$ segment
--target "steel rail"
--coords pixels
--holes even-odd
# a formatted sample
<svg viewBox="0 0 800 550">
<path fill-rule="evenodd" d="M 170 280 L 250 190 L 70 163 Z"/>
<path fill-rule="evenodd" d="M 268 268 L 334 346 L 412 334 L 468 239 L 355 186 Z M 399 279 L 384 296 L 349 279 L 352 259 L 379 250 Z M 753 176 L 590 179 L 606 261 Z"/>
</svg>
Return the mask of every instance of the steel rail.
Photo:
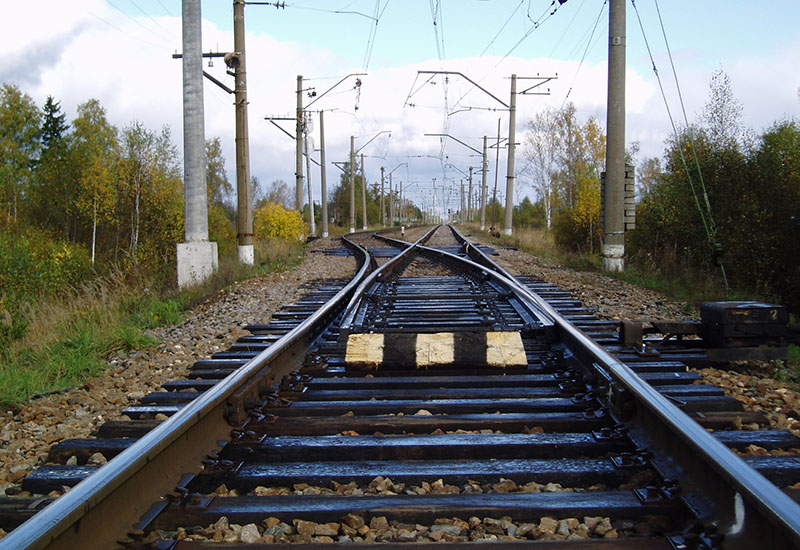
<svg viewBox="0 0 800 550">
<path fill-rule="evenodd" d="M 413 258 L 417 246 L 426 241 L 435 233 L 438 227 L 434 227 L 415 242 L 399 241 L 396 246 L 403 249 L 402 252 L 374 271 L 362 281 L 354 293 L 345 309 L 340 326 L 341 337 L 346 338 L 351 329 L 353 321 L 361 303 L 362 298 L 366 295 L 368 290 L 377 280 L 387 278 L 389 273 L 402 270 Z M 389 239 L 375 232 L 373 236 L 382 240 Z"/>
<path fill-rule="evenodd" d="M 345 301 L 375 264 L 366 249 L 343 237 L 345 244 L 353 250 L 359 265 L 353 279 L 327 303 L 272 345 L 152 430 L 93 474 L 0 540 L 0 550 L 59 548 L 65 549 L 111 547 L 150 509 L 154 500 L 174 490 L 181 474 L 200 470 L 201 460 L 218 446 L 218 440 L 227 440 L 232 427 L 230 421 L 235 398 L 243 386 L 251 385 L 255 390 L 296 368 L 307 347 L 340 311 Z M 145 504 L 140 495 L 145 488 L 155 497 Z M 254 380 L 267 375 L 267 380 Z"/>
<path fill-rule="evenodd" d="M 416 250 L 423 255 L 432 256 L 441 262 L 451 264 L 451 266 L 464 268 L 468 270 L 484 273 L 508 291 L 516 295 L 522 304 L 526 306 L 530 314 L 536 318 L 542 328 L 546 329 L 555 325 L 552 307 L 549 312 L 545 309 L 546 303 L 543 299 L 529 290 L 516 280 L 513 276 L 501 269 L 495 269 L 470 259 L 463 258 L 434 248 L 415 243 Z M 380 239 L 399 247 L 405 246 L 407 242 L 382 235 L 375 235 Z"/>
<path fill-rule="evenodd" d="M 718 526 L 726 536 L 726 548 L 800 548 L 800 505 L 750 466 L 623 363 L 560 315 L 552 306 L 541 300 L 543 309 L 554 319 L 563 337 L 581 351 L 602 377 L 608 374 L 628 392 L 649 418 L 643 419 L 643 429 L 651 432 L 655 431 L 657 440 L 665 445 L 674 447 L 676 442 L 683 444 L 690 453 L 671 453 L 679 456 L 686 473 L 695 476 L 694 481 L 686 478 L 679 480 L 690 491 L 709 485 L 707 481 L 702 486 L 699 479 L 711 473 L 722 483 L 710 484 L 727 499 L 724 510 L 720 510 L 727 524 Z M 449 226 L 456 239 L 467 246 L 467 253 L 489 269 L 491 264 L 510 277 L 514 277 L 467 240 L 456 228 Z M 698 469 L 692 462 L 692 456 L 701 458 L 706 467 Z M 762 519 L 780 532 L 766 532 Z M 662 435 L 660 426 L 668 430 L 669 436 Z M 749 523 L 755 523 L 755 530 L 748 532 Z"/>
</svg>

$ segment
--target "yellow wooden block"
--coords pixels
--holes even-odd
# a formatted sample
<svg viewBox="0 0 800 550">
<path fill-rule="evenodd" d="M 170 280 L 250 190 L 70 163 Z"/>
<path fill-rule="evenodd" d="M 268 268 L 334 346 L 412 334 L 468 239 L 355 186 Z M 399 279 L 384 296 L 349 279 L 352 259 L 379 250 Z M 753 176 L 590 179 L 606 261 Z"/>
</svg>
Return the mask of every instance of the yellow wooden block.
<svg viewBox="0 0 800 550">
<path fill-rule="evenodd" d="M 416 367 L 422 368 L 434 365 L 445 365 L 454 363 L 455 352 L 454 351 L 454 333 L 419 333 L 416 339 Z"/>
<path fill-rule="evenodd" d="M 518 332 L 488 332 L 486 335 L 486 361 L 488 365 L 500 367 L 519 366 L 523 366 L 527 365 L 527 359 L 520 333 Z"/>
<path fill-rule="evenodd" d="M 350 364 L 362 365 L 368 367 L 375 368 L 383 362 L 384 348 L 384 334 L 359 333 L 348 335 L 346 351 L 346 362 Z"/>
</svg>

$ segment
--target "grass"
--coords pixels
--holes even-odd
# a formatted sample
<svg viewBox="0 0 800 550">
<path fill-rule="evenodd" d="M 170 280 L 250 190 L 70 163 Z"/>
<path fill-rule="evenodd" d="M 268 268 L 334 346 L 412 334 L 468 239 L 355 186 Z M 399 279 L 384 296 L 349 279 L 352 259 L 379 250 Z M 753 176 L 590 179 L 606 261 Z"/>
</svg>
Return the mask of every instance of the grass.
<svg viewBox="0 0 800 550">
<path fill-rule="evenodd" d="M 75 289 L 66 289 L 57 297 L 51 297 L 38 303 L 29 303 L 12 314 L 0 311 L 0 316 L 15 320 L 8 328 L 18 336 L 0 341 L 0 406 L 16 411 L 37 396 L 82 386 L 89 379 L 102 373 L 108 366 L 107 359 L 114 353 L 147 348 L 159 342 L 148 331 L 156 327 L 179 324 L 184 318 L 186 311 L 236 281 L 289 269 L 302 261 L 305 244 L 277 241 L 261 242 L 256 249 L 256 266 L 241 265 L 235 256 L 220 258 L 218 270 L 204 284 L 178 291 L 170 283 L 160 284 L 153 281 L 132 283 L 119 273 L 95 279 Z"/>
<path fill-rule="evenodd" d="M 784 361 L 777 361 L 773 374 L 773 376 L 776 380 L 787 383 L 793 386 L 795 390 L 800 391 L 800 346 L 792 344 L 788 350 L 788 358 Z"/>
<path fill-rule="evenodd" d="M 480 232 L 477 228 L 473 228 L 473 232 L 478 233 L 497 246 L 510 246 L 566 267 L 580 271 L 602 272 L 607 275 L 637 286 L 660 292 L 672 300 L 685 303 L 685 313 L 693 314 L 703 301 L 737 299 L 737 296 L 727 296 L 717 274 L 687 268 L 677 260 L 664 262 L 670 269 L 659 269 L 650 262 L 627 261 L 624 272 L 615 273 L 604 272 L 600 255 L 571 252 L 560 249 L 554 242 L 551 234 L 544 229 L 532 228 L 516 228 L 513 236 L 492 236 L 487 232 Z"/>
</svg>

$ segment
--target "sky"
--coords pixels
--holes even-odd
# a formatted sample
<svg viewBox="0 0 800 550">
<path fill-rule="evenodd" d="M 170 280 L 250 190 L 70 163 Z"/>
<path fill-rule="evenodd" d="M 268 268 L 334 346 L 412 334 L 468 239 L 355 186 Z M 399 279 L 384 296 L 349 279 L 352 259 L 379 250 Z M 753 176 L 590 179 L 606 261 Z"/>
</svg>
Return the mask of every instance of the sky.
<svg viewBox="0 0 800 550">
<path fill-rule="evenodd" d="M 368 182 L 379 182 L 381 166 L 403 185 L 407 197 L 430 208 L 435 188 L 439 207 L 458 208 L 458 186 L 473 165 L 477 193 L 480 159 L 471 148 L 481 149 L 483 135 L 496 136 L 499 119 L 501 135 L 507 138 L 510 77 L 554 77 L 539 88 L 548 94 L 517 96 L 517 141 L 536 112 L 574 102 L 580 121 L 594 115 L 604 127 L 607 80 L 608 6 L 602 0 L 377 0 L 286 0 L 285 7 L 252 4 L 245 7 L 251 171 L 265 185 L 279 178 L 294 186 L 294 140 L 265 120 L 267 116 L 294 117 L 296 77 L 303 74 L 306 93 L 327 94 L 312 105 L 312 146 L 319 146 L 318 110 L 324 109 L 328 189 L 339 180 L 340 171 L 332 162 L 347 161 L 351 134 L 364 155 Z M 682 124 L 681 96 L 689 122 L 696 121 L 708 96 L 711 73 L 720 68 L 730 76 L 733 92 L 743 107 L 743 123 L 758 133 L 786 117 L 800 117 L 800 3 L 796 0 L 749 1 L 739 0 L 640 0 L 627 3 L 627 145 L 639 142 L 639 157 L 660 156 L 672 130 L 667 110 Z M 136 120 L 155 130 L 167 125 L 182 150 L 182 97 L 181 62 L 171 56 L 181 50 L 180 0 L 38 0 L 31 2 L 0 1 L 0 82 L 16 84 L 42 107 L 48 94 L 58 100 L 71 121 L 79 104 L 96 97 L 107 110 L 109 120 L 120 129 Z M 206 138 L 221 137 L 230 181 L 235 182 L 234 113 L 231 96 L 208 80 L 204 86 Z M 227 52 L 233 49 L 232 1 L 203 0 L 203 51 Z M 233 88 L 220 59 L 204 69 Z M 504 149 L 499 159 L 500 196 L 504 187 L 506 162 Z M 319 201 L 320 172 L 315 166 L 311 174 L 315 200 Z M 520 173 L 517 198 L 534 193 Z M 456 71 L 466 75 L 437 76 L 419 75 L 417 71 Z M 488 185 L 493 186 L 495 159 L 490 153 Z M 663 85 L 666 105 L 653 69 L 654 62 Z M 283 122 L 284 127 L 293 133 L 293 122 Z M 455 139 L 424 135 L 448 134 Z"/>
</svg>

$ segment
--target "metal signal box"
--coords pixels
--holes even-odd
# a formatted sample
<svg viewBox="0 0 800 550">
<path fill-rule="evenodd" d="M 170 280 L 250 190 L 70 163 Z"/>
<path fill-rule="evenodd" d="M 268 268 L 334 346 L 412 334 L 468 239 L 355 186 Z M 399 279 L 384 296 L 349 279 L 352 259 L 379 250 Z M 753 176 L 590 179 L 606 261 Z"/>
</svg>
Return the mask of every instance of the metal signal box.
<svg viewBox="0 0 800 550">
<path fill-rule="evenodd" d="M 703 303 L 700 310 L 702 324 L 700 333 L 706 344 L 712 347 L 749 347 L 780 344 L 784 343 L 788 335 L 788 310 L 783 306 L 775 305 L 752 301 L 728 301 L 724 302 L 711 302 Z"/>
</svg>

